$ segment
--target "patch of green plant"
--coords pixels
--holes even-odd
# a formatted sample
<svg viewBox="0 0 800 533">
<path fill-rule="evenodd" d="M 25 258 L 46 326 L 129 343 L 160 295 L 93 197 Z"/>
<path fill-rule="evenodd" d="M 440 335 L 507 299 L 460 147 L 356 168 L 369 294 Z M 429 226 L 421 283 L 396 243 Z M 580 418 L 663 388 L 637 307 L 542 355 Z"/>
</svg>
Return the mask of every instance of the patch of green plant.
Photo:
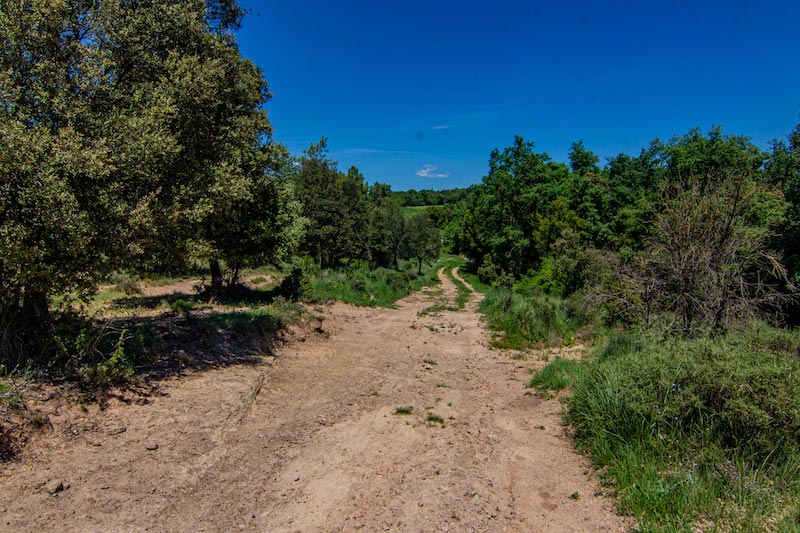
<svg viewBox="0 0 800 533">
<path fill-rule="evenodd" d="M 717 528 L 730 531 L 800 531 L 800 359 L 793 350 L 800 339 L 798 331 L 780 330 L 761 325 L 713 339 L 656 339 L 640 333 L 618 333 L 597 350 L 595 360 L 585 364 L 576 375 L 567 418 L 574 428 L 578 446 L 587 451 L 616 491 L 621 512 L 635 515 L 644 531 L 692 530 L 701 524 L 714 524 Z"/>
<path fill-rule="evenodd" d="M 455 301 L 455 308 L 459 310 L 464 309 L 465 305 L 472 298 L 472 293 L 461 281 L 457 279 L 452 275 L 452 271 L 448 271 L 448 275 L 451 279 L 455 285 L 457 289 L 457 295 Z"/>
<path fill-rule="evenodd" d="M 396 415 L 411 415 L 413 412 L 413 406 L 397 406 L 394 411 L 395 416 Z"/>
<path fill-rule="evenodd" d="M 139 280 L 130 276 L 125 275 L 118 281 L 116 286 L 118 290 L 122 292 L 124 295 L 129 296 L 140 294 L 142 293 L 141 284 Z"/>
<path fill-rule="evenodd" d="M 297 321 L 302 313 L 302 309 L 299 305 L 279 299 L 270 306 L 206 316 L 200 319 L 201 323 L 232 331 L 241 335 L 254 335 L 275 333 L 290 323 Z"/>
<path fill-rule="evenodd" d="M 528 383 L 528 387 L 536 389 L 538 393 L 543 395 L 551 391 L 560 391 L 571 385 L 581 369 L 581 362 L 576 360 L 562 358 L 557 356 L 552 362 L 534 374 Z"/>
<path fill-rule="evenodd" d="M 108 358 L 103 358 L 98 362 L 90 362 L 77 369 L 84 388 L 95 389 L 105 389 L 109 387 L 127 384 L 135 374 L 133 364 L 125 349 L 125 344 L 127 337 L 127 330 L 123 330 L 120 334 L 115 348 Z"/>
<path fill-rule="evenodd" d="M 431 208 L 431 206 L 423 205 L 425 206 L 403 206 L 403 214 L 408 217 L 411 217 L 419 213 L 423 213 Z"/>
<path fill-rule="evenodd" d="M 423 275 L 418 276 L 416 271 L 379 268 L 371 269 L 367 264 L 357 263 L 349 268 L 320 270 L 308 274 L 310 280 L 307 298 L 315 301 L 336 300 L 356 305 L 390 307 L 399 299 L 426 286 L 434 285 L 438 280 L 435 274 L 435 267 L 427 266 L 423 268 Z"/>
<path fill-rule="evenodd" d="M 4 374 L 5 370 L 3 367 L 0 367 L 0 393 L 0 413 L 2 410 L 17 411 L 23 408 L 21 393 L 17 387 L 17 382 L 20 378 L 13 376 Z"/>
<path fill-rule="evenodd" d="M 433 413 L 428 413 L 426 419 L 426 421 L 440 424 L 443 428 L 445 425 L 445 420 L 440 416 Z"/>
<path fill-rule="evenodd" d="M 418 312 L 417 315 L 418 316 L 436 315 L 437 314 L 447 310 L 454 310 L 450 306 L 443 304 L 436 304 L 426 308 Z"/>
<path fill-rule="evenodd" d="M 190 311 L 194 309 L 194 303 L 191 301 L 183 299 L 180 299 L 169 302 L 164 301 L 169 308 L 173 313 L 189 316 Z"/>
<path fill-rule="evenodd" d="M 465 264 L 464 259 L 458 256 L 446 255 L 440 261 L 437 265 L 437 270 L 442 267 L 446 276 L 453 282 L 457 289 L 457 294 L 454 301 L 450 302 L 443 298 L 437 298 L 437 303 L 419 312 L 418 315 L 422 316 L 438 313 L 442 311 L 456 311 L 463 310 L 467 302 L 471 299 L 472 293 L 464 284 L 453 276 L 452 271 L 455 267 L 459 267 Z M 432 296 L 441 296 L 442 291 L 439 291 Z"/>
<path fill-rule="evenodd" d="M 554 346 L 571 343 L 579 326 L 576 320 L 568 314 L 566 300 L 552 296 L 531 296 L 519 294 L 503 289 L 493 289 L 488 291 L 478 309 L 487 317 L 491 329 L 499 333 L 493 343 L 497 348 L 521 350 L 535 345 Z"/>
</svg>

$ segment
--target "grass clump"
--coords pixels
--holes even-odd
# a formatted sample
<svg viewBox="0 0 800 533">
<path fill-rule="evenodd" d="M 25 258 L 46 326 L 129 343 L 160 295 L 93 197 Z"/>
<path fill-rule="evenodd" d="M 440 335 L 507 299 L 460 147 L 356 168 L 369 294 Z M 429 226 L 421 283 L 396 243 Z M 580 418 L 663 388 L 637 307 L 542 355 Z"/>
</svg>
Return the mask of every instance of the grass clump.
<svg viewBox="0 0 800 533">
<path fill-rule="evenodd" d="M 581 369 L 581 362 L 575 360 L 556 357 L 553 361 L 535 374 L 528 383 L 528 387 L 533 388 L 541 395 L 545 395 L 552 391 L 560 391 L 570 386 Z"/>
<path fill-rule="evenodd" d="M 289 324 L 297 321 L 303 312 L 303 308 L 297 304 L 278 298 L 268 307 L 261 307 L 209 316 L 202 319 L 203 323 L 236 333 L 243 336 L 251 336 L 275 333 Z"/>
<path fill-rule="evenodd" d="M 500 333 L 493 343 L 496 347 L 506 349 L 524 349 L 534 345 L 553 346 L 572 343 L 578 325 L 575 319 L 569 316 L 566 301 L 554 296 L 531 296 L 516 293 L 506 289 L 493 289 L 488 291 L 479 308 L 488 319 L 490 327 Z"/>
<path fill-rule="evenodd" d="M 577 442 L 605 472 L 606 480 L 615 486 L 621 512 L 634 514 L 645 531 L 691 530 L 703 522 L 724 530 L 763 531 L 800 531 L 800 359 L 794 351 L 800 338 L 798 333 L 761 326 L 712 339 L 656 339 L 634 333 L 615 334 L 576 375 L 567 418 L 574 427 Z"/>
<path fill-rule="evenodd" d="M 411 406 L 397 406 L 394 411 L 395 416 L 396 415 L 411 415 L 413 412 L 413 407 Z"/>
<path fill-rule="evenodd" d="M 426 419 L 428 422 L 440 424 L 443 428 L 445 425 L 445 420 L 440 416 L 433 413 L 428 413 Z"/>
</svg>

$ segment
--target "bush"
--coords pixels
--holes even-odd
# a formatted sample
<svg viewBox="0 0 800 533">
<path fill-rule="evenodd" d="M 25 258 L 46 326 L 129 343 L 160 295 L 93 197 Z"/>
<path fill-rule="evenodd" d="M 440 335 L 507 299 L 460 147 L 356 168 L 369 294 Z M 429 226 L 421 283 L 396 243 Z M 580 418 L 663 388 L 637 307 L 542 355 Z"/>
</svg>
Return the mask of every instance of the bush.
<svg viewBox="0 0 800 533">
<path fill-rule="evenodd" d="M 795 528 L 799 526 L 796 501 L 800 486 L 797 475 L 800 464 L 800 359 L 795 351 L 800 344 L 799 333 L 761 325 L 714 339 L 658 339 L 636 332 L 611 335 L 607 343 L 596 351 L 596 358 L 576 374 L 568 416 L 580 447 L 589 451 L 597 465 L 603 467 L 616 484 L 622 511 L 635 513 L 645 527 L 690 528 L 701 515 L 729 525 L 725 528 L 761 530 L 767 522 L 786 519 Z"/>
<path fill-rule="evenodd" d="M 278 289 L 278 294 L 290 301 L 297 301 L 310 292 L 311 284 L 306 275 L 301 267 L 295 266 L 291 271 L 289 275 L 284 278 Z"/>
<path fill-rule="evenodd" d="M 141 283 L 136 279 L 126 275 L 122 275 L 116 285 L 117 289 L 127 296 L 131 296 L 135 295 L 142 294 Z"/>
<path fill-rule="evenodd" d="M 378 306 L 391 306 L 397 300 L 427 285 L 438 282 L 438 278 L 427 269 L 426 275 L 418 276 L 416 272 L 402 271 L 386 268 L 369 268 L 368 264 L 361 262 L 353 262 L 345 268 L 320 270 L 307 277 L 309 289 L 303 294 L 314 300 L 336 300 L 357 305 Z"/>
</svg>

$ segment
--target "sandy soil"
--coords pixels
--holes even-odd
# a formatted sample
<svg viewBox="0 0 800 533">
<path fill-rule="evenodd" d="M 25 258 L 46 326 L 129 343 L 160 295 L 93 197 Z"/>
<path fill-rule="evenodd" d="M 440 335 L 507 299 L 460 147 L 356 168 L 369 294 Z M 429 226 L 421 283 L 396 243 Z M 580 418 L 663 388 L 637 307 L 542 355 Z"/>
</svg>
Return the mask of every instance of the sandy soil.
<svg viewBox="0 0 800 533">
<path fill-rule="evenodd" d="M 438 300 L 455 298 L 455 286 L 440 272 L 443 285 L 408 297 L 394 309 L 373 309 L 334 304 L 322 312 L 326 317 L 321 331 L 278 350 L 277 356 L 249 365 L 234 365 L 192 374 L 160 383 L 160 394 L 130 402 L 112 401 L 103 411 L 91 405 L 86 413 L 73 406 L 49 413 L 53 429 L 32 443 L 18 461 L 0 468 L 0 530 L 11 531 L 564 531 L 623 531 L 627 522 L 615 514 L 611 502 L 598 495 L 587 461 L 574 452 L 560 420 L 561 402 L 526 395 L 527 369 L 544 363 L 512 360 L 510 353 L 488 349 L 489 338 L 471 301 L 464 311 L 418 314 Z M 410 415 L 394 414 L 398 406 L 414 407 Z M 443 423 L 428 420 L 429 414 L 441 417 Z"/>
</svg>

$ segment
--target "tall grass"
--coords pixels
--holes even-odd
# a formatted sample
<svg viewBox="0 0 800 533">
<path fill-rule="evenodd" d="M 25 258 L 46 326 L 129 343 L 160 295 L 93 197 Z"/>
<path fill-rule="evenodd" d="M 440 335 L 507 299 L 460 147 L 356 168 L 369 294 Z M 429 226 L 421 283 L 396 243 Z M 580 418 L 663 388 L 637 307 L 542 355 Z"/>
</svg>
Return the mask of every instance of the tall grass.
<svg viewBox="0 0 800 533">
<path fill-rule="evenodd" d="M 373 269 L 363 263 L 355 263 L 348 268 L 319 270 L 312 268 L 304 271 L 310 282 L 309 293 L 303 297 L 312 300 L 336 300 L 356 305 L 391 307 L 399 299 L 426 286 L 432 285 L 438 282 L 435 268 L 429 265 L 424 267 L 422 276 L 418 276 L 414 268 L 398 270 L 382 268 Z"/>
<path fill-rule="evenodd" d="M 546 394 L 550 391 L 559 391 L 568 387 L 573 381 L 582 369 L 580 361 L 571 359 L 556 357 L 551 363 L 533 375 L 527 386 L 533 388 L 542 395 Z"/>
<path fill-rule="evenodd" d="M 495 347 L 511 349 L 523 349 L 533 345 L 553 346 L 572 343 L 578 325 L 576 321 L 568 315 L 566 302 L 558 297 L 548 296 L 528 296 L 501 289 L 490 289 L 478 309 L 487 317 L 490 327 L 499 333 L 494 342 Z"/>
<path fill-rule="evenodd" d="M 634 333 L 615 334 L 575 376 L 568 417 L 575 430 L 577 443 L 603 471 L 607 482 L 615 488 L 621 512 L 634 514 L 645 531 L 687 531 L 699 527 L 730 531 L 800 531 L 800 359 L 796 350 L 800 343 L 800 334 L 761 325 L 717 339 L 657 339 Z"/>
</svg>

